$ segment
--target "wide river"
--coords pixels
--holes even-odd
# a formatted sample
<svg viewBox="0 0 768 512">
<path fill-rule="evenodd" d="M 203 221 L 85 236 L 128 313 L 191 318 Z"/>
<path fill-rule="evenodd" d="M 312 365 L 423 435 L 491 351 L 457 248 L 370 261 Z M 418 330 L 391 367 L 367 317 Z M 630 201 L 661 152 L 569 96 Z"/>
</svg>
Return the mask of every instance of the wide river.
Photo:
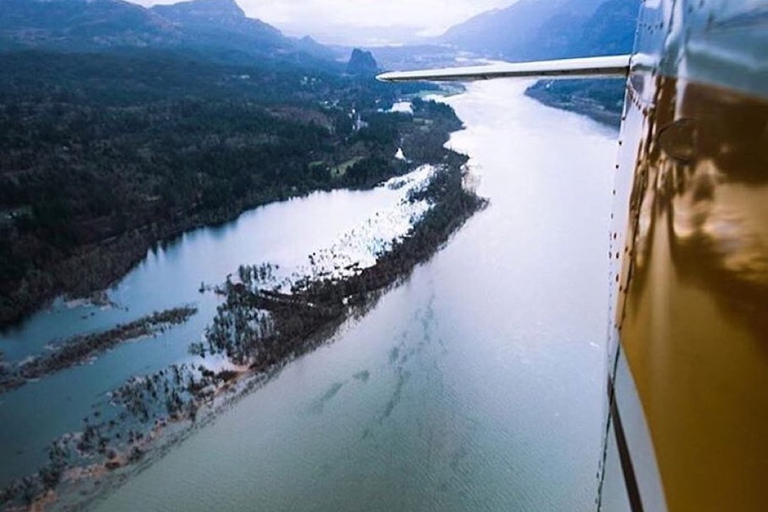
<svg viewBox="0 0 768 512">
<path fill-rule="evenodd" d="M 522 82 L 497 81 L 470 85 L 468 93 L 448 99 L 468 128 L 453 135 L 450 145 L 468 154 L 480 195 L 490 198 L 490 207 L 473 217 L 430 261 L 417 267 L 406 282 L 384 295 L 366 316 L 347 322 L 328 345 L 289 364 L 281 373 L 92 506 L 102 511 L 390 511 L 394 510 L 487 511 L 593 510 L 596 490 L 604 391 L 604 340 L 607 329 L 608 223 L 616 133 L 585 118 L 543 106 L 524 96 Z M 255 210 L 223 228 L 200 230 L 153 254 L 110 293 L 122 307 L 104 311 L 56 306 L 0 339 L 0 347 L 11 361 L 35 352 L 53 336 L 83 331 L 82 322 L 91 330 L 150 311 L 194 302 L 201 311 L 174 334 L 129 344 L 102 357 L 92 365 L 74 368 L 0 397 L 0 456 L 15 457 L 16 465 L 0 464 L 0 477 L 10 478 L 19 466 L 34 465 L 47 442 L 64 431 L 77 429 L 92 403 L 131 374 L 153 371 L 186 356 L 186 341 L 198 339 L 217 302 L 210 294 L 196 294 L 201 282 L 218 283 L 241 263 L 299 260 L 318 247 L 324 247 L 390 202 L 397 191 L 383 190 L 324 193 Z"/>
</svg>

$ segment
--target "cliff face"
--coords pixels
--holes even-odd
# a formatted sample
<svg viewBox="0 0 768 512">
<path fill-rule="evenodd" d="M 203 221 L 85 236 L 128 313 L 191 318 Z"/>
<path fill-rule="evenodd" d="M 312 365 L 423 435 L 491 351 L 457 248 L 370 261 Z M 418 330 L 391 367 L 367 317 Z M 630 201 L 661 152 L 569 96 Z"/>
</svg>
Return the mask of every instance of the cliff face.
<svg viewBox="0 0 768 512">
<path fill-rule="evenodd" d="M 207 22 L 207 23 L 226 24 L 236 23 L 246 17 L 243 11 L 234 0 L 194 0 L 192 1 L 168 5 L 158 5 L 151 8 L 152 11 L 156 12 L 173 21 L 184 23 Z"/>
<path fill-rule="evenodd" d="M 293 43 L 277 29 L 259 20 L 246 17 L 245 13 L 234 0 L 192 0 L 192 1 L 169 5 L 160 5 L 152 7 L 151 11 L 182 28 L 189 37 L 190 41 L 209 44 L 215 43 L 222 44 L 226 41 L 245 47 L 255 45 L 263 49 L 277 49 L 290 47 Z"/>
<path fill-rule="evenodd" d="M 348 62 L 346 71 L 348 75 L 368 77 L 373 76 L 378 72 L 378 64 L 370 51 L 365 51 L 358 49 L 354 49 Z"/>
<path fill-rule="evenodd" d="M 606 55 L 628 53 L 632 51 L 640 4 L 640 0 L 606 0 L 597 10 L 584 25 L 578 39 L 583 55 Z"/>
</svg>

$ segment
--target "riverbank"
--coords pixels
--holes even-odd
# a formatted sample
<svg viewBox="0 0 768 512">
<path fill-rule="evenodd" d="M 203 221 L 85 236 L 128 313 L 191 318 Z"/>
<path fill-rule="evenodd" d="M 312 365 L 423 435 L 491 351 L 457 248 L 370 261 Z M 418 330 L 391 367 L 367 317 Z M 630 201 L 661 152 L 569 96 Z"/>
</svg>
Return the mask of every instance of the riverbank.
<svg viewBox="0 0 768 512">
<path fill-rule="evenodd" d="M 525 90 L 525 94 L 545 105 L 556 108 L 573 112 L 584 115 L 602 124 L 618 129 L 621 124 L 621 113 L 623 106 L 623 97 L 624 85 L 622 81 L 616 80 L 541 80 Z"/>
<path fill-rule="evenodd" d="M 410 195 L 409 201 L 428 201 L 430 208 L 413 226 L 409 234 L 380 255 L 374 265 L 341 277 L 306 278 L 296 283 L 289 294 L 258 288 L 259 269 L 264 277 L 264 266 L 241 267 L 236 282 L 228 279 L 217 291 L 226 298 L 205 334 L 205 345 L 194 343 L 189 349 L 204 358 L 219 354 L 225 356 L 226 365 L 175 365 L 151 375 L 132 379 L 112 393 L 111 402 L 121 411 L 115 416 L 86 418 L 83 431 L 64 436 L 55 442 L 49 451 L 49 462 L 35 474 L 16 482 L 0 494 L 0 503 L 50 503 L 54 495 L 67 500 L 80 493 L 94 494 L 115 470 L 127 471 L 144 457 L 185 436 L 185 432 L 212 417 L 223 400 L 231 404 L 240 391 L 253 389 L 273 376 L 290 361 L 325 343 L 340 324 L 370 308 L 384 291 L 407 277 L 414 266 L 429 259 L 471 215 L 485 206 L 486 202 L 463 187 L 465 156 L 450 152 L 445 164 L 436 167 L 426 186 Z M 169 428 L 173 435 L 162 434 Z"/>
<path fill-rule="evenodd" d="M 410 122 L 414 136 L 401 141 L 410 169 L 426 158 L 436 162 L 423 185 L 406 179 L 391 183 L 393 189 L 409 190 L 407 201 L 420 207 L 403 209 L 412 215 L 410 232 L 379 248 L 373 266 L 349 264 L 342 275 L 326 273 L 313 261 L 304 278 L 296 280 L 287 293 L 261 289 L 242 277 L 250 274 L 243 268 L 220 286 L 200 286 L 200 293 L 219 293 L 225 299 L 205 334 L 205 347 L 193 342 L 189 352 L 202 357 L 201 364 L 175 364 L 151 375 L 137 376 L 111 392 L 107 409 L 98 409 L 84 419 L 82 430 L 64 435 L 53 442 L 48 449 L 49 461 L 35 473 L 13 483 L 0 493 L 0 502 L 9 506 L 49 502 L 54 489 L 59 499 L 81 501 L 80 492 L 92 497 L 111 476 L 131 471 L 137 462 L 157 453 L 215 415 L 215 408 L 236 398 L 238 390 L 253 389 L 273 376 L 290 361 L 325 343 L 339 325 L 369 308 L 384 291 L 406 277 L 415 265 L 428 259 L 485 202 L 463 186 L 467 157 L 444 148 L 450 128 L 456 129 L 460 122 L 450 122 L 453 111 L 445 105 L 415 101 L 414 116 L 398 117 L 400 123 Z M 106 343 L 121 339 L 117 328 L 95 336 Z M 346 172 L 362 177 L 360 189 L 367 187 L 365 168 L 353 168 Z M 72 346 L 93 348 L 93 337 L 82 336 Z M 242 344 L 237 348 L 220 343 L 228 336 Z M 232 331 L 220 331 L 223 325 L 230 325 Z M 258 275 L 258 265 L 250 275 Z"/>
<path fill-rule="evenodd" d="M 192 229 L 229 222 L 248 209 L 322 190 L 370 187 L 388 177 L 408 172 L 408 165 L 394 158 L 402 140 L 421 137 L 417 130 L 409 130 L 406 116 L 384 113 L 397 98 L 423 90 L 428 86 L 383 84 L 372 78 L 358 79 L 333 72 L 284 66 L 268 72 L 260 68 L 243 68 L 209 62 L 183 63 L 150 52 L 139 60 L 120 53 L 99 56 L 97 66 L 92 55 L 37 53 L 34 57 L 14 52 L 4 56 L 9 73 L 0 84 L 7 132 L 0 147 L 0 329 L 19 326 L 24 319 L 59 296 L 84 298 L 113 284 L 139 263 L 151 247 L 171 241 Z M 447 135 L 444 121 L 458 123 L 457 119 L 436 118 L 428 108 L 421 116 L 434 122 L 429 128 Z M 115 81 L 109 78 L 126 72 L 131 78 Z M 202 72 L 192 74 L 179 72 L 191 66 Z M 55 92 L 60 89 L 70 91 L 63 96 Z"/>
<path fill-rule="evenodd" d="M 605 319 L 608 223 L 615 135 L 596 123 L 523 97 L 520 82 L 490 81 L 470 84 L 467 94 L 449 101 L 468 128 L 451 136 L 451 147 L 472 156 L 469 165 L 481 196 L 490 198 L 490 207 L 470 219 L 438 253 L 412 271 L 402 284 L 384 293 L 363 316 L 342 324 L 330 342 L 287 365 L 257 391 L 249 394 L 141 471 L 126 469 L 126 482 L 85 508 L 94 512 L 133 512 L 137 510 L 168 510 L 236 512 L 253 508 L 305 512 L 420 510 L 525 511 L 552 510 L 589 511 L 594 509 L 595 475 L 601 443 Z M 255 261 L 280 262 L 279 274 L 285 273 L 284 258 L 266 253 Z M 230 235 L 250 238 L 241 226 Z M 314 244 L 301 254 L 311 254 L 319 245 Z"/>
<path fill-rule="evenodd" d="M 312 348 L 314 336 L 346 320 L 355 309 L 368 306 L 371 297 L 407 276 L 414 266 L 428 259 L 472 215 L 486 205 L 485 201 L 463 187 L 465 157 L 451 152 L 449 161 L 438 167 L 424 189 L 411 195 L 410 201 L 427 201 L 431 207 L 414 225 L 407 237 L 394 243 L 391 249 L 380 254 L 373 266 L 361 269 L 351 268 L 352 272 L 346 276 L 308 278 L 293 285 L 290 293 L 280 293 L 261 286 L 258 277 L 258 267 L 240 267 L 238 283 L 227 281 L 223 291 L 227 299 L 218 309 L 212 325 L 206 332 L 205 343 L 194 344 L 193 352 L 200 354 L 224 354 L 232 364 L 247 365 L 255 371 L 264 371 Z M 311 271 L 312 275 L 322 276 L 322 272 Z"/>
<path fill-rule="evenodd" d="M 39 379 L 78 364 L 82 364 L 121 343 L 138 340 L 139 338 L 157 335 L 174 326 L 184 323 L 193 315 L 197 313 L 197 307 L 185 306 L 154 313 L 123 325 L 119 324 L 112 329 L 92 334 L 75 336 L 58 343 L 48 352 L 13 365 L 0 366 L 0 394 L 19 387 L 34 379 Z"/>
</svg>

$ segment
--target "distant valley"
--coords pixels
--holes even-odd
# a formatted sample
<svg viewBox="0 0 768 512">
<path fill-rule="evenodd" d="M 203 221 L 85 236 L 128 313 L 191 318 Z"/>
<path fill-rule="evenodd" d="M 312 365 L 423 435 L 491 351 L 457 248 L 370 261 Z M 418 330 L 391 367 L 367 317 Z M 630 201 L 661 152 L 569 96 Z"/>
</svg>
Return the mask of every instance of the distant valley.
<svg viewBox="0 0 768 512">
<path fill-rule="evenodd" d="M 449 29 L 441 36 L 425 40 L 422 45 L 374 49 L 384 62 L 399 68 L 412 68 L 455 65 L 450 62 L 459 53 L 476 58 L 480 57 L 518 62 L 552 59 L 624 54 L 631 53 L 640 4 L 640 0 L 522 0 L 509 7 L 485 12 Z M 588 115 L 603 123 L 618 126 L 624 91 L 622 80 L 546 80 L 538 83 L 529 90 L 529 95 L 547 104 Z"/>
<path fill-rule="evenodd" d="M 636 0 L 522 0 L 507 8 L 484 13 L 453 27 L 437 39 L 438 42 L 492 57 L 516 61 L 524 61 L 626 53 L 631 50 L 640 2 Z"/>
</svg>

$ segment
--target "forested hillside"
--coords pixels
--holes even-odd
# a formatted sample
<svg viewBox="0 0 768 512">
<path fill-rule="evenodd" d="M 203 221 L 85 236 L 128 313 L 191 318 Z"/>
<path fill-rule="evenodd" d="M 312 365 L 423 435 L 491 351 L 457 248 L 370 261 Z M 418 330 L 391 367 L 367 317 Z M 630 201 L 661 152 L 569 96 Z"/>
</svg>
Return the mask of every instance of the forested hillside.
<svg viewBox="0 0 768 512">
<path fill-rule="evenodd" d="M 399 95 L 417 90 L 413 85 L 396 87 L 368 77 L 351 77 L 340 71 L 343 65 L 307 57 L 291 43 L 288 54 L 269 45 L 288 41 L 276 31 L 244 17 L 238 7 L 212 18 L 207 10 L 225 0 L 198 0 L 179 7 L 148 10 L 112 0 L 90 1 L 80 14 L 91 19 L 83 33 L 77 19 L 59 23 L 55 16 L 73 12 L 72 4 L 86 5 L 79 0 L 30 1 L 30 8 L 0 22 L 6 50 L 0 53 L 0 169 L 0 325 L 9 323 L 61 292 L 82 295 L 107 286 L 140 260 L 153 243 L 171 238 L 190 228 L 231 219 L 247 208 L 318 189 L 370 186 L 425 159 L 439 158 L 448 132 L 461 125 L 452 112 L 422 104 L 415 114 L 431 121 L 417 130 L 408 115 L 383 113 Z M 212 34 L 231 25 L 242 40 L 260 41 L 246 57 L 202 44 L 167 46 L 168 35 Z M 399 146 L 411 146 L 410 164 L 393 158 Z M 306 38 L 298 44 L 322 54 L 322 47 Z M 154 44 L 147 34 L 161 33 L 164 44 Z M 29 31 L 30 24 L 45 28 Z"/>
<path fill-rule="evenodd" d="M 118 49 L 156 49 L 180 51 L 206 59 L 226 63 L 251 64 L 255 61 L 265 61 L 299 63 L 304 66 L 343 69 L 340 64 L 334 62 L 340 55 L 308 38 L 298 39 L 285 36 L 276 28 L 257 19 L 248 18 L 235 0 L 193 0 L 171 5 L 159 5 L 149 9 L 123 0 L 3 0 L 0 4 L 0 50 L 39 49 L 72 52 L 100 52 Z"/>
</svg>

